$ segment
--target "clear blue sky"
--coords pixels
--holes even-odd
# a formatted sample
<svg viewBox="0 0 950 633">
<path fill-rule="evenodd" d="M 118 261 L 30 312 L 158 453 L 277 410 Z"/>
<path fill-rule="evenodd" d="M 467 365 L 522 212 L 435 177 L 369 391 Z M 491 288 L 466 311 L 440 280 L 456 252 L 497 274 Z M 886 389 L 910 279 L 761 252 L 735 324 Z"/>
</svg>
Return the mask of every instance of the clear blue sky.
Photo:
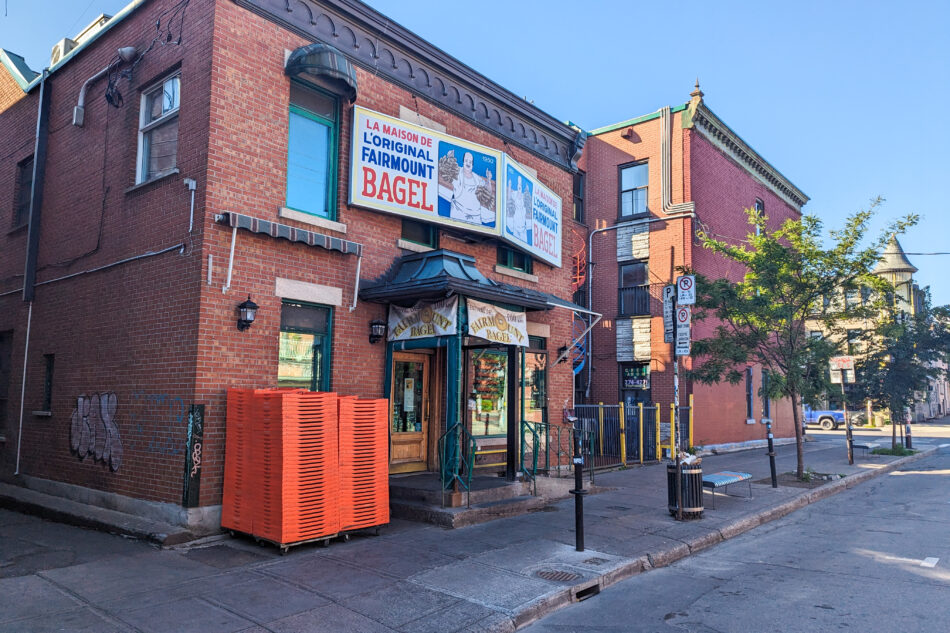
<svg viewBox="0 0 950 633">
<path fill-rule="evenodd" d="M 879 194 L 888 199 L 875 226 L 911 211 L 923 217 L 900 241 L 907 252 L 950 251 L 948 205 L 939 193 L 950 180 L 950 126 L 945 109 L 950 101 L 950 1 L 904 1 L 698 2 L 656 3 L 615 0 L 560 1 L 517 0 L 439 3 L 428 0 L 370 0 L 371 6 L 515 93 L 527 97 L 550 114 L 592 129 L 686 101 L 698 75 L 707 105 L 773 165 L 812 198 L 804 211 L 821 217 L 830 228 Z M 8 14 L 0 17 L 0 46 L 23 55 L 36 71 L 47 63 L 51 46 L 62 37 L 74 35 L 100 13 L 113 14 L 128 3 L 124 0 L 4 0 Z M 936 305 L 950 303 L 950 256 L 911 256 L 920 285 L 930 285 Z"/>
</svg>

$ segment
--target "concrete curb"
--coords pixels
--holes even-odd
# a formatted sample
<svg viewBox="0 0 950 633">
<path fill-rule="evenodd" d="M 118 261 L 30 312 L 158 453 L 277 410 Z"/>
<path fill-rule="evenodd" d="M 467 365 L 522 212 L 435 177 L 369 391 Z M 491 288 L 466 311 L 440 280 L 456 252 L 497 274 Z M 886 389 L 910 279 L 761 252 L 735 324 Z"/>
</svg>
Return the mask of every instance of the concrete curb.
<svg viewBox="0 0 950 633">
<path fill-rule="evenodd" d="M 588 580 L 567 590 L 559 591 L 544 597 L 508 617 L 490 618 L 491 626 L 483 630 L 499 633 L 509 633 L 525 626 L 555 611 L 576 601 L 577 592 L 595 585 L 601 590 L 643 572 L 669 565 L 690 555 L 747 532 L 761 525 L 778 519 L 816 502 L 898 469 L 904 465 L 927 457 L 937 452 L 940 447 L 934 446 L 909 456 L 897 459 L 879 468 L 858 473 L 804 492 L 771 508 L 740 518 L 705 535 L 694 537 L 676 545 L 649 553 L 644 556 L 626 561 L 614 569 L 597 577 L 595 581 Z"/>
</svg>

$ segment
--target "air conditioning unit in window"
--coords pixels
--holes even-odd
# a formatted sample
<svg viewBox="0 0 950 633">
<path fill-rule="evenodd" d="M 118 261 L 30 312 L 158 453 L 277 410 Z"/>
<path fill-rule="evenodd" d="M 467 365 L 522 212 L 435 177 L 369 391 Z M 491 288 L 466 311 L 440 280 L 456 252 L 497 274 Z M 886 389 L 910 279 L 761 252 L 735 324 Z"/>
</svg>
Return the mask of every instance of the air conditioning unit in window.
<svg viewBox="0 0 950 633">
<path fill-rule="evenodd" d="M 69 38 L 64 38 L 53 47 L 51 52 L 50 65 L 52 66 L 56 64 L 67 54 L 77 46 L 77 43 L 73 40 Z"/>
</svg>

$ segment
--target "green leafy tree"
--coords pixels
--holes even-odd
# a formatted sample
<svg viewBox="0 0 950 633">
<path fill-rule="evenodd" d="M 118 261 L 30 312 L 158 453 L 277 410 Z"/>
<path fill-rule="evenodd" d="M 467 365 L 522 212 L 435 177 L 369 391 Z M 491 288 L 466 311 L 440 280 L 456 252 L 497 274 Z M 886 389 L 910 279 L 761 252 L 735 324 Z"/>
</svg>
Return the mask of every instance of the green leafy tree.
<svg viewBox="0 0 950 633">
<path fill-rule="evenodd" d="M 881 201 L 880 197 L 867 208 L 850 216 L 840 230 L 830 230 L 831 248 L 824 243 L 820 219 L 805 215 L 800 221 L 786 220 L 777 230 L 769 230 L 766 215 L 753 209 L 746 209 L 750 230 L 745 240 L 728 240 L 701 230 L 696 234 L 703 247 L 745 267 L 744 278 L 738 282 L 726 278 L 710 280 L 697 275 L 698 299 L 694 320 L 713 319 L 716 325 L 712 336 L 693 342 L 694 366 L 686 375 L 706 385 L 726 381 L 735 384 L 742 379 L 746 366 L 759 363 L 769 374 L 766 391 L 759 394 L 773 399 L 788 398 L 792 402 L 797 450 L 797 477 L 805 476 L 801 411 L 802 401 L 811 403 L 828 390 L 827 377 L 828 359 L 836 352 L 844 320 L 866 318 L 877 313 L 890 285 L 872 273 L 888 237 L 916 221 L 913 215 L 895 223 L 870 244 L 862 247 L 870 221 Z M 827 335 L 822 338 L 810 338 L 805 320 L 821 324 Z M 845 301 L 845 294 L 863 289 L 869 288 L 864 301 Z"/>
<path fill-rule="evenodd" d="M 878 407 L 889 410 L 892 427 L 892 448 L 897 446 L 897 424 L 905 420 L 905 410 L 915 402 L 916 392 L 925 392 L 931 379 L 946 375 L 948 355 L 950 348 L 950 306 L 930 308 L 928 296 L 923 305 L 917 306 L 913 315 L 894 309 L 879 320 L 870 339 L 868 353 L 858 357 L 856 390 L 862 398 L 869 399 Z"/>
</svg>

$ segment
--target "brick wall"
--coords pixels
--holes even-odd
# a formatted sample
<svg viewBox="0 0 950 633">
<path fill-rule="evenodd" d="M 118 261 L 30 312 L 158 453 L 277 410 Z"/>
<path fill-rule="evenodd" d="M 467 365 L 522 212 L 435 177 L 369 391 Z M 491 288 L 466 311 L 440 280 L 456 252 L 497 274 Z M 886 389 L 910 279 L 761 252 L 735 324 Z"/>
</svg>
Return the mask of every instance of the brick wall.
<svg viewBox="0 0 950 633">
<path fill-rule="evenodd" d="M 673 394 L 671 345 L 663 341 L 661 290 L 680 274 L 674 269 L 686 265 L 713 279 L 721 277 L 741 279 L 742 268 L 703 249 L 694 236 L 699 221 L 713 233 L 743 239 L 748 229 L 743 209 L 753 205 L 756 198 L 763 200 L 773 228 L 789 217 L 799 217 L 799 212 L 694 130 L 682 128 L 680 112 L 672 114 L 671 165 L 671 204 L 694 201 L 697 219 L 675 219 L 649 223 L 649 277 L 651 301 L 651 399 L 660 403 L 665 420 Z M 614 225 L 619 219 L 619 166 L 632 162 L 649 161 L 649 185 L 648 206 L 651 218 L 662 218 L 660 120 L 659 116 L 589 138 L 581 165 L 587 172 L 587 215 L 592 228 Z M 591 383 L 591 402 L 616 402 L 621 398 L 617 349 L 618 323 L 627 328 L 627 320 L 618 319 L 618 275 L 616 231 L 609 231 L 593 237 L 593 309 L 605 315 L 601 325 L 594 329 L 592 350 L 594 371 Z M 745 386 L 724 384 L 708 387 L 680 380 L 680 400 L 684 404 L 692 393 L 695 399 L 694 442 L 698 445 L 761 439 L 764 432 L 756 426 L 746 424 Z M 793 437 L 790 408 L 787 403 L 772 403 L 776 437 Z M 693 324 L 693 338 L 710 335 L 714 323 Z M 754 367 L 754 389 L 761 385 L 760 367 Z M 761 402 L 756 395 L 754 412 L 757 420 L 761 415 Z M 681 367 L 691 368 L 692 359 L 683 359 Z"/>
</svg>

